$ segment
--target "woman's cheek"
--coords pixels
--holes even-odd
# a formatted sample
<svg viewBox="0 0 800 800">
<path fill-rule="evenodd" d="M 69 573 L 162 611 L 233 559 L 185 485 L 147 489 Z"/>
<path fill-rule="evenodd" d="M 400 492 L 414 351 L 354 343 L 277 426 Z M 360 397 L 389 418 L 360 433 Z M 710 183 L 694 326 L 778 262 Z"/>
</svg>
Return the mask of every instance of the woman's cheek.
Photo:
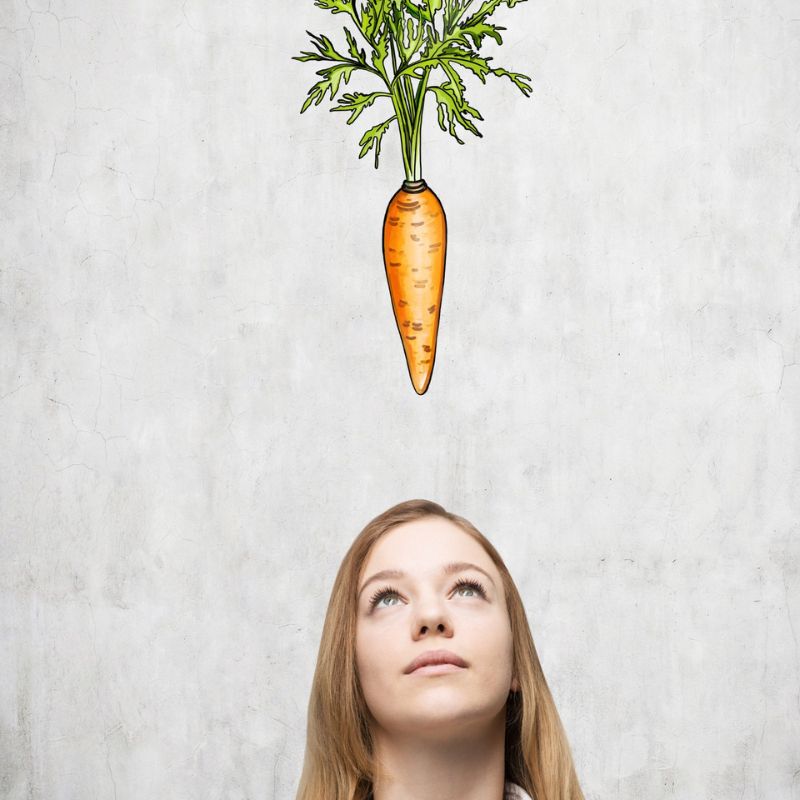
<svg viewBox="0 0 800 800">
<path fill-rule="evenodd" d="M 380 654 L 384 651 L 385 644 L 383 638 L 372 631 L 369 635 L 363 637 L 362 642 L 362 656 L 359 660 L 359 665 L 362 677 L 362 682 L 366 682 L 371 686 L 380 681 L 384 668 Z"/>
</svg>

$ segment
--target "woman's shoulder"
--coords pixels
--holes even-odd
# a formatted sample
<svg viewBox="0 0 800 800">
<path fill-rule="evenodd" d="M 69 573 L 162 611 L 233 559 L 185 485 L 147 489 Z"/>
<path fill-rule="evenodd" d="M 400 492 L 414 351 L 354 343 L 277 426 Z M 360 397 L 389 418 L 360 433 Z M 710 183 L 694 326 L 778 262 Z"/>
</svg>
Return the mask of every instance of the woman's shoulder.
<svg viewBox="0 0 800 800">
<path fill-rule="evenodd" d="M 520 786 L 512 782 L 506 781 L 505 784 L 504 794 L 505 796 L 504 800 L 532 800 L 529 794 Z"/>
</svg>

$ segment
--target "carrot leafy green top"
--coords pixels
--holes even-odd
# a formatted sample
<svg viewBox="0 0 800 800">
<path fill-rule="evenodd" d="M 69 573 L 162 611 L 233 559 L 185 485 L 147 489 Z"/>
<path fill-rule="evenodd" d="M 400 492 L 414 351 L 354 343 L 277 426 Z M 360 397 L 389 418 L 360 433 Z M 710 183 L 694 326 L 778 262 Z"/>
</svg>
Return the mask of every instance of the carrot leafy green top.
<svg viewBox="0 0 800 800">
<path fill-rule="evenodd" d="M 321 102 L 328 93 L 332 102 L 354 72 L 368 72 L 380 81 L 381 89 L 367 93 L 357 92 L 343 93 L 331 110 L 349 113 L 347 124 L 352 124 L 365 110 L 382 98 L 389 98 L 394 114 L 368 130 L 360 141 L 359 159 L 372 150 L 378 167 L 382 139 L 393 121 L 397 120 L 406 177 L 409 181 L 422 179 L 421 136 L 424 103 L 429 92 L 436 99 L 439 127 L 464 144 L 458 133 L 459 127 L 481 137 L 474 121 L 484 119 L 467 100 L 459 70 L 472 72 L 485 84 L 487 74 L 509 78 L 527 98 L 531 90 L 528 76 L 490 65 L 492 58 L 480 56 L 479 51 L 486 37 L 502 44 L 501 31 L 506 29 L 487 21 L 502 4 L 512 8 L 523 0 L 431 0 L 315 0 L 315 6 L 351 17 L 355 33 L 345 26 L 346 52 L 340 52 L 326 36 L 309 33 L 315 50 L 301 52 L 294 60 L 331 62 L 316 73 L 321 78 L 309 91 L 300 113 Z M 360 47 L 357 33 L 370 48 L 369 53 Z M 443 82 L 435 85 L 429 82 L 433 75 Z"/>
</svg>

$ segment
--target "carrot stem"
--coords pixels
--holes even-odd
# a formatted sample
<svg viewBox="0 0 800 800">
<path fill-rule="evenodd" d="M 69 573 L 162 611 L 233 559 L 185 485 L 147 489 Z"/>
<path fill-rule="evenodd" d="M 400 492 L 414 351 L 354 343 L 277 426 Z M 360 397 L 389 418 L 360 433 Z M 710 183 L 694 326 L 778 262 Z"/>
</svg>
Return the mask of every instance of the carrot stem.
<svg viewBox="0 0 800 800">
<path fill-rule="evenodd" d="M 422 157 L 421 136 L 425 94 L 427 90 L 427 86 L 430 70 L 426 68 L 423 77 L 418 84 L 415 102 L 416 113 L 412 138 L 412 160 L 414 171 L 412 180 L 422 180 Z"/>
</svg>

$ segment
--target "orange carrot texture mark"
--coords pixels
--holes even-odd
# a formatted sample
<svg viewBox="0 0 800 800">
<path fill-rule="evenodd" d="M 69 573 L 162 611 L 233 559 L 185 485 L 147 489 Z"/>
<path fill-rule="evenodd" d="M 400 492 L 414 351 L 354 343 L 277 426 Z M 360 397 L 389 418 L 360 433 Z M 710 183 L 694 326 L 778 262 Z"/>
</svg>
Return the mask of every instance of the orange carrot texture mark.
<svg viewBox="0 0 800 800">
<path fill-rule="evenodd" d="M 415 390 L 421 396 L 428 388 L 434 365 L 444 279 L 446 247 L 446 219 L 440 200 L 427 186 L 422 192 L 409 192 L 401 188 L 390 201 L 385 217 L 383 238 L 384 262 L 394 314 L 403 345 L 410 377 Z"/>
</svg>

